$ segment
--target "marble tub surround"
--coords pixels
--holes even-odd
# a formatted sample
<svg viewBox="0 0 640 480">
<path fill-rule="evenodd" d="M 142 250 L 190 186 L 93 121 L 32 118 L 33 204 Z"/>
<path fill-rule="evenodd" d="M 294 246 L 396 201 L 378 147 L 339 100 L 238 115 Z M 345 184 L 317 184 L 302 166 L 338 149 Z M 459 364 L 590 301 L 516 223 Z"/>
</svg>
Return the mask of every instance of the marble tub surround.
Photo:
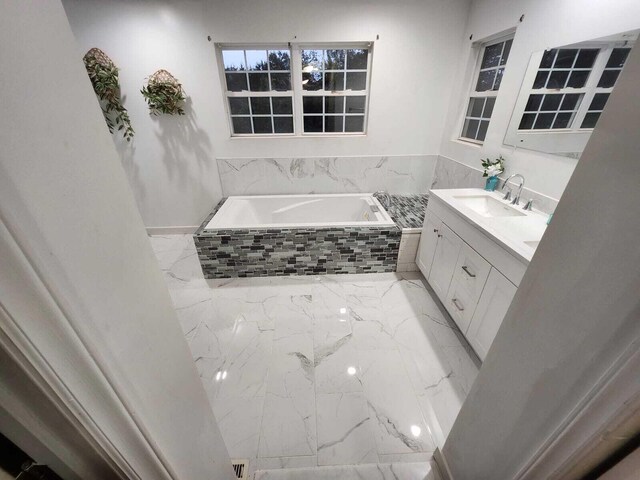
<svg viewBox="0 0 640 480">
<path fill-rule="evenodd" d="M 430 189 L 484 188 L 487 177 L 482 177 L 482 170 L 479 168 L 474 168 L 444 156 L 438 156 Z M 533 204 L 536 209 L 547 214 L 554 212 L 559 200 L 544 195 L 524 187 L 522 191 L 521 200 L 521 205 L 524 205 L 529 199 L 533 199 Z M 506 177 L 501 174 L 500 188 Z"/>
<path fill-rule="evenodd" d="M 447 432 L 477 374 L 478 367 L 456 328 L 450 323 L 431 296 L 419 274 L 332 275 L 309 277 L 281 277 L 204 280 L 191 236 L 150 237 L 193 357 L 231 456 L 250 459 L 250 472 L 260 471 L 255 478 L 302 478 L 276 476 L 284 473 L 261 470 L 292 469 L 327 466 L 321 478 L 413 478 L 425 477 L 399 475 L 413 462 L 428 462 L 437 443 L 429 432 Z M 320 469 L 301 473 L 306 478 L 314 478 Z"/>
<path fill-rule="evenodd" d="M 396 156 L 322 157 L 290 158 L 218 158 L 217 162 L 223 192 L 223 196 L 242 195 L 278 194 L 345 193 L 374 192 L 380 190 L 386 190 L 391 193 L 408 194 L 427 191 L 431 184 L 437 155 L 402 155 Z"/>
</svg>

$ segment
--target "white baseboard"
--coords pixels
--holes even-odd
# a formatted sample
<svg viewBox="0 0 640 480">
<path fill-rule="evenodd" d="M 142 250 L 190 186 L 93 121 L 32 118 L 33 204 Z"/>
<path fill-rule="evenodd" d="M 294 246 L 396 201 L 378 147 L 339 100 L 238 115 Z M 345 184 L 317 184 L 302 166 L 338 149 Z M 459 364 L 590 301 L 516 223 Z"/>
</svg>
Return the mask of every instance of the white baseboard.
<svg viewBox="0 0 640 480">
<path fill-rule="evenodd" d="M 147 227 L 146 230 L 148 235 L 161 235 L 184 234 L 191 234 L 195 233 L 199 226 L 170 226 L 168 227 Z"/>
</svg>

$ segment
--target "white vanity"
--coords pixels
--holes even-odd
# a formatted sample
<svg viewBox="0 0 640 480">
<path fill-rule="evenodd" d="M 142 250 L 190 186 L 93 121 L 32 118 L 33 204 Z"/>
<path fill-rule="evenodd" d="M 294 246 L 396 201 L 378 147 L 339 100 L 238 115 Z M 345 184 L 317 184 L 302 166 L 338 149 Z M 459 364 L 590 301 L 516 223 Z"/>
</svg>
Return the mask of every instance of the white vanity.
<svg viewBox="0 0 640 480">
<path fill-rule="evenodd" d="M 416 261 L 419 268 L 481 359 L 484 359 L 513 298 L 526 269 L 545 230 L 547 215 L 536 211 L 528 211 L 517 205 L 512 205 L 496 192 L 488 192 L 481 189 L 446 189 L 442 190 L 431 190 Z"/>
</svg>

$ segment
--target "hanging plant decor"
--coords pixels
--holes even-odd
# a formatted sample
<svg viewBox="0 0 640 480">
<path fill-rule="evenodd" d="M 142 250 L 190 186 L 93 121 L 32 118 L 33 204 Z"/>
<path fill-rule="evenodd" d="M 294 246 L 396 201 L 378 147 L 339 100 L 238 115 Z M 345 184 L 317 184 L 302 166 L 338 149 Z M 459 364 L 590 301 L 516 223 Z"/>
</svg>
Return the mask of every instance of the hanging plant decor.
<svg viewBox="0 0 640 480">
<path fill-rule="evenodd" d="M 121 103 L 118 69 L 110 58 L 98 48 L 92 48 L 85 55 L 83 60 L 95 92 L 99 99 L 104 116 L 110 132 L 113 133 L 115 129 L 122 132 L 124 138 L 129 142 L 134 135 L 134 131 L 131 126 L 127 110 Z"/>
<path fill-rule="evenodd" d="M 165 70 L 159 70 L 149 77 L 147 85 L 142 88 L 141 92 L 148 104 L 151 114 L 156 115 L 162 114 L 181 115 L 185 114 L 183 108 L 186 97 L 181 85 L 175 77 Z"/>
</svg>

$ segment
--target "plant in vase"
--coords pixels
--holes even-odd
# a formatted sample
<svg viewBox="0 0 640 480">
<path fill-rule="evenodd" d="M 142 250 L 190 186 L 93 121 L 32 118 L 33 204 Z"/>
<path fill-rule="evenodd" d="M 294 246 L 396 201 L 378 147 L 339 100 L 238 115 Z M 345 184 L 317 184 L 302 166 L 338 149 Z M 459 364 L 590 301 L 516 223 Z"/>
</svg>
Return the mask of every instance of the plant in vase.
<svg viewBox="0 0 640 480">
<path fill-rule="evenodd" d="M 504 165 L 505 159 L 500 155 L 498 158 L 493 160 L 488 158 L 482 160 L 482 166 L 484 169 L 483 173 L 483 177 L 488 177 L 485 186 L 485 190 L 490 191 L 494 191 L 498 184 L 499 180 L 498 175 L 504 171 Z"/>
</svg>

